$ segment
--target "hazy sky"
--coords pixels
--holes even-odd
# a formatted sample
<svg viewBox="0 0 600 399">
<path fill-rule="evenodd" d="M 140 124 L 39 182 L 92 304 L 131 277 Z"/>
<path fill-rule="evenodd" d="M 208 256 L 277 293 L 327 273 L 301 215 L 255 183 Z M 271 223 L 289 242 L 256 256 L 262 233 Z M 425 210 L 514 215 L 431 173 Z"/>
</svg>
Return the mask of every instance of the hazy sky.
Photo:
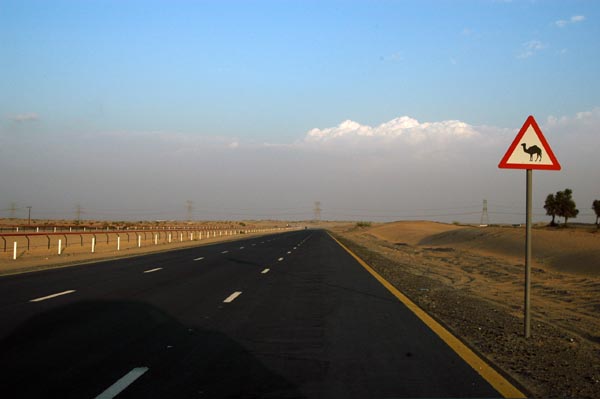
<svg viewBox="0 0 600 399">
<path fill-rule="evenodd" d="M 600 2 L 594 1 L 235 1 L 0 1 L 0 216 L 8 216 L 13 202 L 25 217 L 24 206 L 32 206 L 33 217 L 73 217 L 79 203 L 86 218 L 119 219 L 186 219 L 186 200 L 193 200 L 196 219 L 312 218 L 314 201 L 321 201 L 323 219 L 375 220 L 426 219 L 479 222 L 483 198 L 488 200 L 491 223 L 524 221 L 525 171 L 497 169 L 497 164 L 529 114 L 534 115 L 564 169 L 560 172 L 534 171 L 534 204 L 537 220 L 546 220 L 542 206 L 546 195 L 570 187 L 581 213 L 578 221 L 593 222 L 592 201 L 600 198 Z"/>
</svg>

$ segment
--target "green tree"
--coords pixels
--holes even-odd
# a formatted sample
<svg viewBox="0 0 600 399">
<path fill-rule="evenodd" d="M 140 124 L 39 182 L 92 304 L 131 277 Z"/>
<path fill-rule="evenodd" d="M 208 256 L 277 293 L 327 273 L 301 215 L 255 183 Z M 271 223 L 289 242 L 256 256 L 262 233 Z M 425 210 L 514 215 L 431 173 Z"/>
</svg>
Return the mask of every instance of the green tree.
<svg viewBox="0 0 600 399">
<path fill-rule="evenodd" d="M 593 209 L 596 215 L 596 224 L 599 228 L 600 227 L 599 223 L 600 213 L 600 200 L 594 200 L 593 203 L 592 209 Z"/>
<path fill-rule="evenodd" d="M 552 226 L 556 226 L 555 219 L 558 209 L 556 199 L 554 195 L 549 193 L 545 201 L 544 209 L 546 210 L 546 214 L 552 216 L 552 220 L 550 224 Z"/>
<path fill-rule="evenodd" d="M 555 196 L 555 198 L 557 209 L 556 215 L 565 218 L 564 226 L 566 227 L 569 218 L 576 218 L 579 212 L 576 208 L 576 204 L 572 198 L 572 190 L 567 188 L 563 191 L 558 191 Z"/>
</svg>

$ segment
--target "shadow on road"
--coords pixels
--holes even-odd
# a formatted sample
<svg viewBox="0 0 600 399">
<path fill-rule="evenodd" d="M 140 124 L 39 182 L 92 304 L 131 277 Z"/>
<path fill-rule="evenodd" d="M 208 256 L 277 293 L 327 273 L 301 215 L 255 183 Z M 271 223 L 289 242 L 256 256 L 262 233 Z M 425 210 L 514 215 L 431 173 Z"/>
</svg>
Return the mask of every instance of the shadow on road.
<svg viewBox="0 0 600 399">
<path fill-rule="evenodd" d="M 285 398 L 302 396 L 291 383 L 269 370 L 248 351 L 223 333 L 186 326 L 155 307 L 143 303 L 111 301 L 92 301 L 73 304 L 49 310 L 33 317 L 0 341 L 0 363 L 2 367 L 0 382 L 3 397 L 29 397 L 94 398 L 135 367 L 148 367 L 149 371 L 120 394 L 118 398 L 137 397 L 158 397 L 162 398 L 197 397 L 267 397 Z"/>
</svg>

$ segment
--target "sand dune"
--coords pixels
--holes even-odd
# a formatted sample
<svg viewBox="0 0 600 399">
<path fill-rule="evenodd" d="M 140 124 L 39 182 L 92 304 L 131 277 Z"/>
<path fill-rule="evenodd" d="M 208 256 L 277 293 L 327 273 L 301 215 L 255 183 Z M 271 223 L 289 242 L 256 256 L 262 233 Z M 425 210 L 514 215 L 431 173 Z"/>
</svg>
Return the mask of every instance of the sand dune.
<svg viewBox="0 0 600 399">
<path fill-rule="evenodd" d="M 408 221 L 404 222 L 398 222 L 382 224 L 368 230 L 368 232 L 380 239 L 396 243 L 406 243 L 412 245 L 417 245 L 423 240 L 433 235 L 464 229 L 464 227 L 442 223 L 423 221 Z"/>
<path fill-rule="evenodd" d="M 524 257 L 525 231 L 523 227 L 518 228 L 510 227 L 466 227 L 430 222 L 397 222 L 379 226 L 372 229 L 368 232 L 380 239 L 397 244 L 403 242 L 410 245 L 414 245 L 434 247 L 450 247 L 456 249 L 466 250 L 484 255 L 491 255 L 504 258 L 513 262 L 523 262 Z M 540 267 L 547 266 L 554 270 L 571 273 L 600 276 L 600 233 L 595 230 L 577 229 L 564 229 L 534 228 L 532 234 L 533 256 L 535 264 Z"/>
</svg>

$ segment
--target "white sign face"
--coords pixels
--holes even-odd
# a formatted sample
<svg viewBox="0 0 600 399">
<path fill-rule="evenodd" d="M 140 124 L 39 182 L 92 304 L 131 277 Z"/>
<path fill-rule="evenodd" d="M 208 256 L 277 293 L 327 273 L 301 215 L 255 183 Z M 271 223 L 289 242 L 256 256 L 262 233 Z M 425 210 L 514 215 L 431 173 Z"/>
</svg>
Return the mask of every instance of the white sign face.
<svg viewBox="0 0 600 399">
<path fill-rule="evenodd" d="M 536 133 L 532 125 L 530 125 L 525 132 L 523 136 L 519 141 L 517 146 L 509 157 L 506 163 L 513 164 L 525 164 L 548 165 L 554 165 L 548 154 L 548 152 Z"/>
</svg>

